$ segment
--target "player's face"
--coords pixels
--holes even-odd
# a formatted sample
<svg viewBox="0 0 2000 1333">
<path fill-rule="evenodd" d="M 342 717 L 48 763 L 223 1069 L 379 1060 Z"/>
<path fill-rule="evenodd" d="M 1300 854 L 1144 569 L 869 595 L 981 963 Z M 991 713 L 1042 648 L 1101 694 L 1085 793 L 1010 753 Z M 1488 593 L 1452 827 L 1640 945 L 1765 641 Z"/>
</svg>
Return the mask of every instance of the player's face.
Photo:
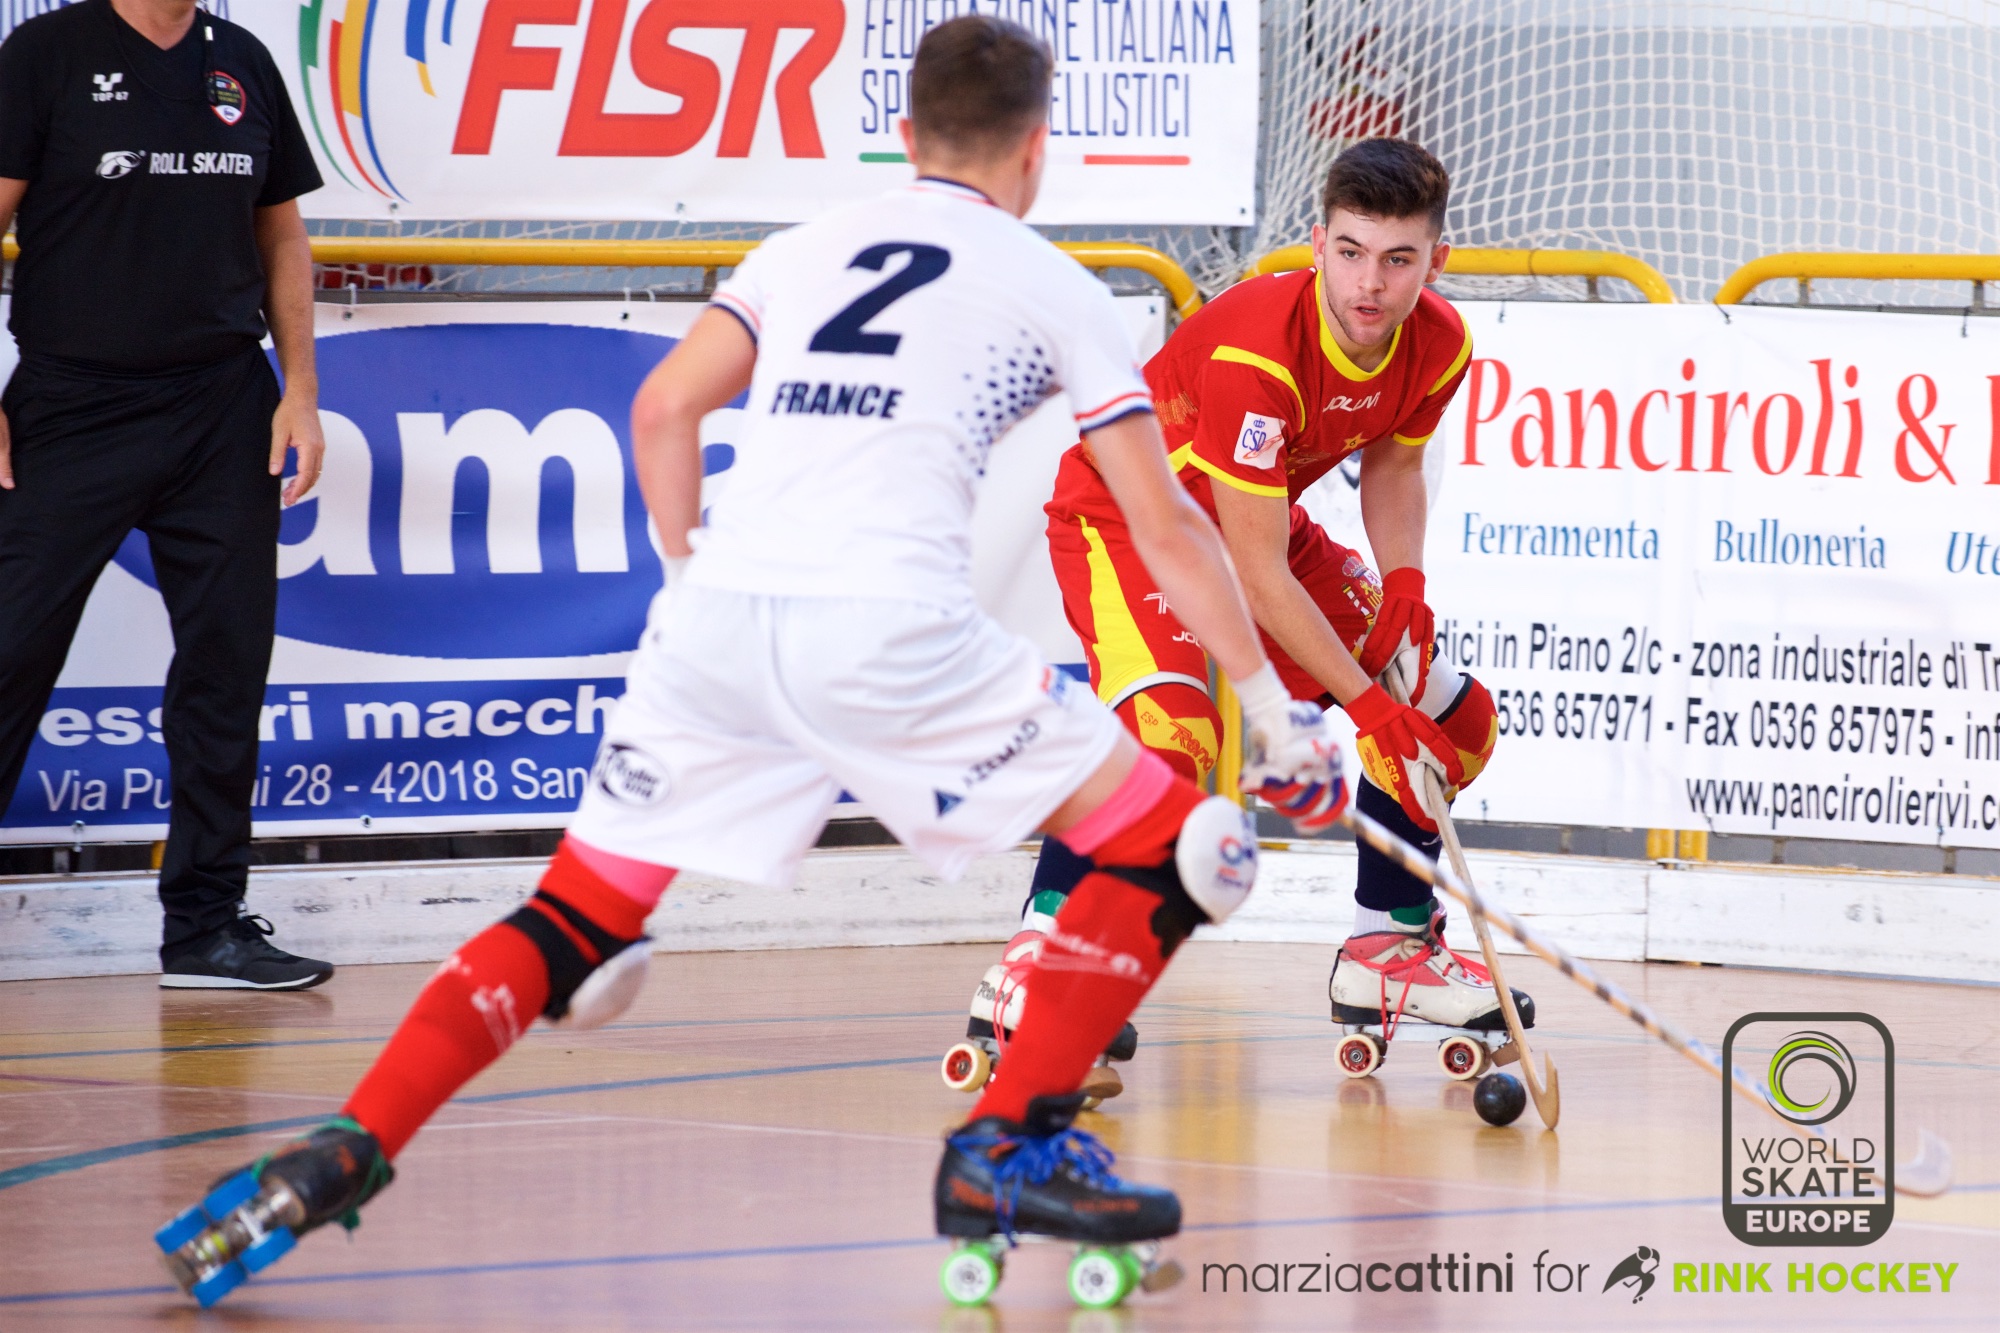
<svg viewBox="0 0 2000 1333">
<path fill-rule="evenodd" d="M 1337 208 L 1326 225 L 1315 225 L 1312 237 L 1314 257 L 1322 276 L 1327 312 L 1338 325 L 1345 341 L 1357 348 L 1375 348 L 1384 344 L 1416 305 L 1423 287 L 1440 276 L 1449 251 L 1426 218 L 1384 218 L 1365 215 Z"/>
</svg>

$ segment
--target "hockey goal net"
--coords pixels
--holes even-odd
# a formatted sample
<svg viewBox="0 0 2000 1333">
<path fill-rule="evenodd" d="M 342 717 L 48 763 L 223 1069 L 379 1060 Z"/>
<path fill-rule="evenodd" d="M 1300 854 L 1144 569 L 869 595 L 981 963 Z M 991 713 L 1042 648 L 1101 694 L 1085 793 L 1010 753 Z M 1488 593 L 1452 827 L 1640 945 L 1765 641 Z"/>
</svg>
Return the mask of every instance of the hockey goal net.
<svg viewBox="0 0 2000 1333">
<path fill-rule="evenodd" d="M 1999 6 L 1977 0 L 1738 0 L 1709 4 L 1589 0 L 1279 0 L 1266 6 L 1266 86 L 1259 222 L 1245 249 L 1256 254 L 1303 238 L 1327 164 L 1344 143 L 1374 134 L 1406 134 L 1436 151 L 1455 178 L 1448 236 L 1457 246 L 1590 248 L 1634 254 L 1662 270 L 1682 300 L 1711 298 L 1726 275 L 1751 258 L 1780 251 L 1975 252 L 2000 249 Z M 1837 300 L 1965 305 L 1966 285 L 1924 294 L 1845 283 Z M 1580 280 L 1460 279 L 1495 294 L 1534 285 L 1574 295 Z"/>
</svg>

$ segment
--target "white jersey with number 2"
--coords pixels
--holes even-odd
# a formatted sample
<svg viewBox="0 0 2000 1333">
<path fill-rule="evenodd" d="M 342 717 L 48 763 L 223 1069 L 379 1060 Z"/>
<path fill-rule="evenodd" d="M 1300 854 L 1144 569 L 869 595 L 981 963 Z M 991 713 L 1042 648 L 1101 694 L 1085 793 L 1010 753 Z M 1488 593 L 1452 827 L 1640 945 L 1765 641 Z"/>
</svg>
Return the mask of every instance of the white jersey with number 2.
<svg viewBox="0 0 2000 1333">
<path fill-rule="evenodd" d="M 686 577 L 657 597 L 570 834 L 602 851 L 758 884 L 788 885 L 843 789 L 946 877 L 1032 833 L 1111 753 L 1123 732 L 1111 711 L 972 602 L 972 497 L 996 440 L 1052 393 L 1066 388 L 1085 431 L 1152 407 L 1129 338 L 1105 287 L 1055 247 L 966 187 L 926 179 L 776 236 L 759 247 L 714 297 L 757 338 L 757 365 L 733 480 L 698 534 Z"/>
<path fill-rule="evenodd" d="M 1067 390 L 1080 429 L 1089 431 L 1151 404 L 1131 337 L 1103 283 L 975 189 L 925 178 L 770 238 L 714 294 L 714 304 L 738 317 L 758 342 L 758 357 L 731 482 L 697 535 L 688 578 L 697 585 L 772 594 L 892 597 L 955 604 L 971 600 L 971 515 L 975 489 L 1000 435 L 1058 390 Z"/>
</svg>

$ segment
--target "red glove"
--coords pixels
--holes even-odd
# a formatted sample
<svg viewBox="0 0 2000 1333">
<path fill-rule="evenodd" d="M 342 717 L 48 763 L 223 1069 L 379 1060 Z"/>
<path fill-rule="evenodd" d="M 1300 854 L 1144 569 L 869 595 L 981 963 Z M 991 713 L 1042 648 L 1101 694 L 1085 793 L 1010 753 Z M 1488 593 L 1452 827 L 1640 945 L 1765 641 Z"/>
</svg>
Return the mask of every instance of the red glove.
<svg viewBox="0 0 2000 1333">
<path fill-rule="evenodd" d="M 1413 643 L 1417 647 L 1417 679 L 1407 693 L 1413 702 L 1422 700 L 1434 646 L 1435 626 L 1433 612 L 1424 599 L 1426 577 L 1420 569 L 1405 567 L 1389 571 L 1382 578 L 1383 598 L 1358 659 L 1362 670 L 1372 679 L 1380 677 L 1400 650 Z"/>
<path fill-rule="evenodd" d="M 1438 774 L 1448 800 L 1464 780 L 1464 770 L 1456 748 L 1431 718 L 1415 708 L 1396 704 L 1378 684 L 1347 704 L 1346 710 L 1357 727 L 1356 753 L 1366 774 L 1379 788 L 1395 797 L 1409 818 L 1427 832 L 1436 832 L 1436 823 L 1424 795 L 1422 773 L 1427 768 Z"/>
</svg>

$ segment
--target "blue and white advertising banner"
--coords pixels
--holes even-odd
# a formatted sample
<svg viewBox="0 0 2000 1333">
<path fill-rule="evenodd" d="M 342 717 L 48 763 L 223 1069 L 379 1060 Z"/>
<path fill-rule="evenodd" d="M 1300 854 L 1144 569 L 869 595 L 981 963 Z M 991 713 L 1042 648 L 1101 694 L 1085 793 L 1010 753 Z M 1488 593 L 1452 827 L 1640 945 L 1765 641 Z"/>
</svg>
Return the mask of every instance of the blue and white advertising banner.
<svg viewBox="0 0 2000 1333">
<path fill-rule="evenodd" d="M 2000 847 L 2000 322 L 1949 317 L 1761 309 L 1466 303 L 1476 349 L 1464 389 L 1428 449 L 1433 495 L 1427 561 L 1441 647 L 1486 683 L 1499 705 L 1499 750 L 1460 808 L 1478 819 Z M 255 813 L 261 834 L 556 827 L 575 804 L 660 570 L 628 459 L 627 406 L 640 379 L 695 317 L 690 304 L 594 302 L 319 307 L 327 469 L 316 496 L 284 520 L 279 624 Z M 168 786 L 157 713 L 172 641 L 140 539 L 132 540 L 101 580 L 3 826 L 0 840 L 158 837 Z M 1048 567 L 1042 509 L 1074 424 L 1057 398 L 996 449 L 975 518 L 975 579 L 983 604 L 1062 665 L 1081 662 Z M 1351 467 L 1316 486 L 1305 502 L 1339 539 L 1366 551 Z M 740 415 L 726 408 L 704 425 L 706 487 L 727 487 Z M 1158 297 L 1121 301 L 1145 347 L 1158 346 L 1164 313 Z"/>
<path fill-rule="evenodd" d="M 964 13 L 998 14 L 1031 28 L 1054 52 L 1048 174 L 1032 222 L 1249 225 L 1253 220 L 1259 96 L 1259 9 L 1251 0 L 230 0 L 229 16 L 258 34 L 277 60 L 328 184 L 302 201 L 308 216 L 335 218 L 509 218 L 793 222 L 911 178 L 897 124 L 910 111 L 909 72 L 918 42 L 930 27 Z"/>
<path fill-rule="evenodd" d="M 320 305 L 318 350 L 327 459 L 315 495 L 286 514 L 276 555 L 280 587 L 276 646 L 261 724 L 261 769 L 253 809 L 259 836 L 560 827 L 576 804 L 662 570 L 631 465 L 628 414 L 638 383 L 694 321 L 701 307 L 684 303 Z M 129 538 L 97 586 L 0 831 L 0 841 L 129 840 L 163 837 L 170 795 L 159 711 L 173 640 L 142 535 Z M 1059 663 L 1078 663 L 1082 652 L 1063 620 L 1040 531 L 1058 457 L 1076 438 L 1066 399 L 1059 395 L 996 448 L 976 519 L 975 577 L 985 604 Z M 726 407 L 703 423 L 705 501 L 729 483 L 741 413 Z M 1119 302 L 1149 352 L 1163 336 L 1164 302 L 1155 296 Z"/>
<path fill-rule="evenodd" d="M 1428 448 L 1442 483 L 1434 487 L 1426 562 L 1441 647 L 1493 690 L 1501 733 L 1494 762 L 1461 799 L 1462 815 L 1503 821 L 1692 829 L 1770 836 L 2000 847 L 2000 322 L 1980 318 L 1736 307 L 1465 303 L 1475 345 L 1467 382 Z M 1354 485 L 1336 475 L 1317 486 L 1308 503 L 1341 539 L 1364 546 Z"/>
</svg>

